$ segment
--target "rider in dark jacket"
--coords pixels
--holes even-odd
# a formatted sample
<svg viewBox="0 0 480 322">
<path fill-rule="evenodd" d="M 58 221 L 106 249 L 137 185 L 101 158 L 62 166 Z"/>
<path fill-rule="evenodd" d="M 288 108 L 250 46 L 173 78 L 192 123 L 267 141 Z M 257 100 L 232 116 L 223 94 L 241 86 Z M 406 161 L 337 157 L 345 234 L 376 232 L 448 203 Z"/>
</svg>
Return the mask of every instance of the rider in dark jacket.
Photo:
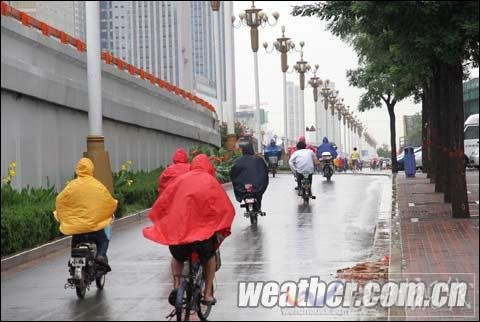
<svg viewBox="0 0 480 322">
<path fill-rule="evenodd" d="M 261 202 L 263 194 L 266 190 L 269 182 L 268 173 L 268 169 L 262 158 L 254 155 L 253 147 L 251 143 L 246 143 L 240 146 L 242 150 L 243 156 L 235 160 L 232 169 L 230 175 L 234 190 L 235 196 L 238 202 L 240 202 L 244 199 L 246 191 L 245 186 L 247 184 L 253 184 L 253 193 L 258 202 L 256 210 L 261 211 Z"/>
<path fill-rule="evenodd" d="M 317 157 L 320 161 L 323 152 L 330 152 L 332 156 L 332 159 L 335 159 L 337 157 L 337 153 L 335 147 L 330 143 L 329 142 L 327 137 L 325 137 L 323 138 L 323 142 L 317 149 Z"/>
<path fill-rule="evenodd" d="M 270 156 L 271 157 L 277 157 L 277 165 L 279 160 L 281 159 L 282 152 L 282 148 L 276 144 L 274 139 L 273 138 L 270 142 L 270 144 L 266 146 L 264 152 L 265 158 L 268 162 Z"/>
</svg>

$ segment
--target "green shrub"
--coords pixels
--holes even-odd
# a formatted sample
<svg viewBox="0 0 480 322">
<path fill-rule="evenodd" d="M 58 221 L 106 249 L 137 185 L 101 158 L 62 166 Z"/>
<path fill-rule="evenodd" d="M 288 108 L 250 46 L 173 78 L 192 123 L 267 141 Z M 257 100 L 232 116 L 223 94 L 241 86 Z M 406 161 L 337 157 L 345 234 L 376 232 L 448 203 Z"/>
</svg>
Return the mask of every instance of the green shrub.
<svg viewBox="0 0 480 322">
<path fill-rule="evenodd" d="M 145 208 L 150 208 L 158 197 L 158 179 L 164 168 L 158 168 L 149 172 L 141 171 L 132 174 L 131 179 L 133 182 L 129 185 L 123 185 L 116 190 L 115 196 L 119 202 L 116 214 L 117 217 L 121 217 L 125 215 L 127 210 L 126 206 L 128 205 L 137 204 Z"/>
<path fill-rule="evenodd" d="M 15 190 L 8 184 L 1 186 L 1 255 L 5 256 L 49 242 L 62 235 L 59 230 L 59 225 L 52 215 L 55 208 L 56 193 L 53 186 L 47 189 L 26 187 L 20 191 Z M 158 178 L 163 169 L 159 168 L 149 172 L 142 171 L 134 173 L 130 171 L 126 174 L 114 174 L 123 181 L 117 184 L 114 196 L 119 202 L 116 213 L 116 217 L 121 217 L 128 213 L 151 207 L 157 198 Z M 128 180 L 132 180 L 129 184 Z"/>
<path fill-rule="evenodd" d="M 61 235 L 59 231 L 59 225 L 53 217 L 52 213 L 55 207 L 55 196 L 54 188 L 42 189 L 24 188 L 19 192 L 12 189 L 10 185 L 3 185 L 1 189 L 2 204 L 1 207 L 1 252 L 2 256 L 33 247 L 48 241 L 52 240 Z"/>
</svg>

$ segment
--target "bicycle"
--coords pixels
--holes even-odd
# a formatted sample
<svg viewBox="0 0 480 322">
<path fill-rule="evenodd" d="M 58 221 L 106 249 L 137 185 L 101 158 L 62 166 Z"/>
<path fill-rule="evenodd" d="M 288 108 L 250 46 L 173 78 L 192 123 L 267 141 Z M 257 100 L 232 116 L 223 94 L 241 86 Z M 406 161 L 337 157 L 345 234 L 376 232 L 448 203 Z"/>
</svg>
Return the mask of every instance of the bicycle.
<svg viewBox="0 0 480 322">
<path fill-rule="evenodd" d="M 177 295 L 174 309 L 166 318 L 170 320 L 175 316 L 176 316 L 177 321 L 189 321 L 191 315 L 196 313 L 198 317 L 201 321 L 206 321 L 211 311 L 212 305 L 205 305 L 201 303 L 202 294 L 205 282 L 205 278 L 202 265 L 201 265 L 199 257 L 197 253 L 193 252 L 189 257 L 188 262 L 188 275 L 181 275 L 180 285 L 177 292 Z M 219 250 L 217 249 L 215 257 L 216 257 L 216 270 L 218 270 L 221 262 Z"/>
</svg>

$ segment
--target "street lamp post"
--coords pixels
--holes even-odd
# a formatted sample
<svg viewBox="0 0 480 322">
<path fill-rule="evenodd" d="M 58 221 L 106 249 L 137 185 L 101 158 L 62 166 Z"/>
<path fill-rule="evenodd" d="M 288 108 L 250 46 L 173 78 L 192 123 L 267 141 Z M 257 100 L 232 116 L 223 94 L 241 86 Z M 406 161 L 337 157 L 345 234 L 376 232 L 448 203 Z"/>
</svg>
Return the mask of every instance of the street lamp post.
<svg viewBox="0 0 480 322">
<path fill-rule="evenodd" d="M 332 93 L 332 89 L 330 89 L 330 83 L 329 79 L 327 79 L 323 82 L 323 86 L 321 88 L 321 95 L 323 96 L 325 113 L 325 136 L 329 137 L 328 136 L 328 105 L 329 97 Z"/>
<path fill-rule="evenodd" d="M 332 141 L 335 142 L 336 142 L 337 138 L 336 131 L 336 126 L 335 126 L 337 121 L 335 117 L 335 111 L 339 109 L 339 108 L 343 103 L 344 98 L 338 98 L 334 104 L 332 105 L 331 106 L 332 125 Z"/>
<path fill-rule="evenodd" d="M 318 101 L 318 87 L 322 85 L 322 82 L 319 77 L 316 76 L 316 72 L 318 71 L 319 66 L 317 63 L 315 66 L 314 72 L 314 76 L 310 78 L 309 83 L 313 90 L 313 96 L 315 104 L 315 113 L 316 117 L 315 121 L 316 133 L 316 143 L 319 144 L 321 143 L 320 120 L 320 114 L 321 110 L 320 109 L 319 110 L 317 105 Z"/>
<path fill-rule="evenodd" d="M 258 152 L 261 152 L 261 147 L 262 145 L 260 131 L 261 131 L 260 124 L 260 109 L 259 86 L 258 64 L 258 60 L 259 36 L 258 27 L 262 26 L 262 24 L 269 24 L 268 15 L 263 12 L 262 9 L 256 8 L 252 0 L 252 5 L 250 9 L 245 9 L 245 12 L 239 15 L 240 21 L 241 23 L 245 22 L 250 28 L 251 42 L 251 47 L 253 52 L 254 62 L 255 93 L 255 126 L 255 130 L 258 142 L 257 143 Z M 275 19 L 275 23 L 270 25 L 272 26 L 276 24 L 278 20 L 279 16 L 278 12 L 273 12 L 272 15 Z"/>
<path fill-rule="evenodd" d="M 220 54 L 221 56 L 220 49 L 221 49 L 220 42 L 219 14 L 220 9 L 221 5 L 220 6 L 220 1 L 210 1 L 213 14 L 214 36 L 215 58 L 216 85 L 217 105 L 219 119 L 220 123 L 224 121 L 223 108 L 223 103 L 221 77 L 221 63 Z"/>
<path fill-rule="evenodd" d="M 347 147 L 346 134 L 347 120 L 349 112 L 349 106 L 342 111 L 343 121 L 343 131 L 344 141 L 343 152 L 346 153 L 347 153 L 348 149 Z"/>
<path fill-rule="evenodd" d="M 348 154 L 351 150 L 351 140 L 350 135 L 352 115 L 350 111 L 347 117 L 347 152 Z"/>
<path fill-rule="evenodd" d="M 286 138 L 288 134 L 287 129 L 287 101 L 286 78 L 286 73 L 288 69 L 287 58 L 287 53 L 294 48 L 294 44 L 289 37 L 285 37 L 285 26 L 282 26 L 281 31 L 282 29 L 282 36 L 278 38 L 274 43 L 274 47 L 281 55 L 281 68 L 283 75 L 283 103 L 284 125 L 284 135 Z M 264 41 L 263 45 L 265 49 L 268 53 L 267 47 L 268 49 L 268 43 Z M 286 155 L 288 151 L 287 144 L 284 144 L 284 151 Z"/>
<path fill-rule="evenodd" d="M 342 148 L 342 143 L 341 126 L 342 112 L 344 108 L 344 105 L 342 104 L 340 104 L 337 108 L 338 126 L 339 132 L 338 140 L 339 138 L 339 142 L 337 145 L 340 149 L 341 152 Z"/>
<path fill-rule="evenodd" d="M 87 72 L 88 88 L 89 110 L 88 114 L 89 124 L 89 134 L 87 138 L 87 151 L 83 155 L 92 161 L 95 167 L 94 176 L 107 187 L 107 189 L 113 194 L 113 178 L 108 153 L 105 148 L 102 124 L 102 99 L 101 76 L 100 43 L 100 11 L 99 2 L 89 0 L 86 4 L 86 32 L 87 54 Z"/>
<path fill-rule="evenodd" d="M 234 40 L 233 19 L 232 15 L 233 11 L 233 6 L 232 1 L 225 1 L 224 4 L 225 37 L 225 59 L 226 95 L 227 101 L 226 99 L 227 133 L 227 139 L 226 148 L 229 150 L 234 150 L 237 139 L 235 133 L 234 122 L 236 106 L 235 83 L 235 70 L 234 47 Z"/>
<path fill-rule="evenodd" d="M 333 135 L 329 136 L 330 141 L 334 142 L 335 138 L 333 134 L 334 132 L 334 117 L 335 103 L 336 105 L 338 101 L 339 102 L 338 94 L 338 90 L 331 92 L 328 102 L 330 103 L 331 112 L 332 124 L 332 134 Z M 328 115 L 328 111 L 327 109 L 327 113 Z"/>
<path fill-rule="evenodd" d="M 359 150 L 361 154 L 362 148 L 362 138 L 363 124 L 360 123 L 358 129 L 358 133 L 359 139 L 358 137 L 359 146 Z"/>
<path fill-rule="evenodd" d="M 305 132 L 305 124 L 304 101 L 305 77 L 305 73 L 309 71 L 311 68 L 307 61 L 304 61 L 303 56 L 303 51 L 304 43 L 302 40 L 299 44 L 301 49 L 300 50 L 301 59 L 294 65 L 294 69 L 299 75 L 300 91 L 299 122 L 298 127 L 300 131 L 299 135 L 305 135 L 304 130 Z"/>
</svg>

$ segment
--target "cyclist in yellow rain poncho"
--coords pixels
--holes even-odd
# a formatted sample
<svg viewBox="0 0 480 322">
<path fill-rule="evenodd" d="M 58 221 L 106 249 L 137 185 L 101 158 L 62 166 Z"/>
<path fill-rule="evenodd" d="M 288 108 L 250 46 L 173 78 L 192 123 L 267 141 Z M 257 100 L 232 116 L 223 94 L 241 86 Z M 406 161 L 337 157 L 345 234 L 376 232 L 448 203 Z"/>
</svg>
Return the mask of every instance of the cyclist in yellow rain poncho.
<svg viewBox="0 0 480 322">
<path fill-rule="evenodd" d="M 104 229 L 109 226 L 113 219 L 113 214 L 117 207 L 117 201 L 111 195 L 107 188 L 101 183 L 93 177 L 94 170 L 94 166 L 91 160 L 87 158 L 82 158 L 78 161 L 76 169 L 77 178 L 68 183 L 64 190 L 56 197 L 56 210 L 54 213 L 55 218 L 60 224 L 60 231 L 66 235 L 73 235 L 72 242 L 72 248 L 79 242 L 92 241 L 97 245 L 97 260 L 106 263 L 107 261 L 106 253 L 108 248 L 109 239 Z"/>
</svg>

